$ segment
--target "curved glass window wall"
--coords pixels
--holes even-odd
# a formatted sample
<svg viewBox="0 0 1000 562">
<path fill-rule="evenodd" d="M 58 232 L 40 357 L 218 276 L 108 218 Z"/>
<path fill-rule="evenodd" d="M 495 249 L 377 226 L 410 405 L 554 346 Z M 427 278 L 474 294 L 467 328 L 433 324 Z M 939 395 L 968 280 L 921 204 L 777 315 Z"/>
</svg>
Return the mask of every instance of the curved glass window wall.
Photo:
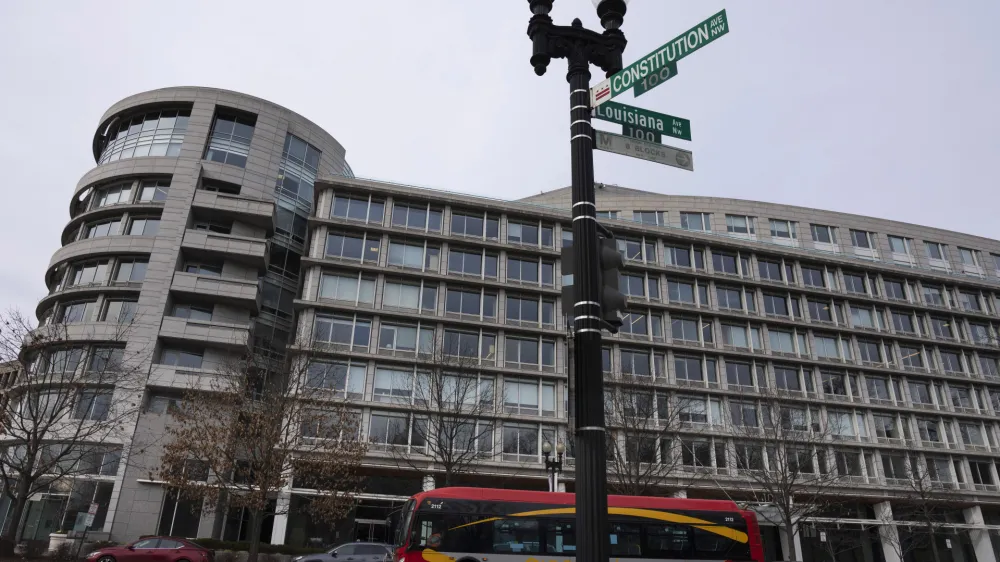
<svg viewBox="0 0 1000 562">
<path fill-rule="evenodd" d="M 155 111 L 137 115 L 120 123 L 117 132 L 109 132 L 107 143 L 99 159 L 99 164 L 135 157 L 148 156 L 178 156 L 191 112 L 185 109 Z"/>
<path fill-rule="evenodd" d="M 281 194 L 296 200 L 311 210 L 313 198 L 314 184 L 317 174 L 321 151 L 293 134 L 288 133 L 284 145 L 277 184 L 277 191 Z"/>
</svg>

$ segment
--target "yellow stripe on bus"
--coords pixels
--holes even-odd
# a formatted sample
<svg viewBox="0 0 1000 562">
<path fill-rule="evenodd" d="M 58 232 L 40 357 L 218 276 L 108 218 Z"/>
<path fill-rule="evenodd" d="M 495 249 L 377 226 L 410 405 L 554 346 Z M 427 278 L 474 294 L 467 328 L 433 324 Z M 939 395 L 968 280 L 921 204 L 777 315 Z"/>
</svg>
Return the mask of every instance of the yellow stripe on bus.
<svg viewBox="0 0 1000 562">
<path fill-rule="evenodd" d="M 744 532 L 701 519 L 679 514 L 639 508 L 609 507 L 608 513 L 612 515 L 623 515 L 689 525 L 707 532 L 719 535 L 744 544 L 748 542 L 748 535 Z M 566 515 L 575 514 L 575 507 L 565 507 L 530 511 L 511 514 L 506 517 L 530 517 L 544 515 Z M 457 526 L 449 530 L 457 529 L 483 523 L 504 519 L 504 517 L 493 517 Z"/>
</svg>

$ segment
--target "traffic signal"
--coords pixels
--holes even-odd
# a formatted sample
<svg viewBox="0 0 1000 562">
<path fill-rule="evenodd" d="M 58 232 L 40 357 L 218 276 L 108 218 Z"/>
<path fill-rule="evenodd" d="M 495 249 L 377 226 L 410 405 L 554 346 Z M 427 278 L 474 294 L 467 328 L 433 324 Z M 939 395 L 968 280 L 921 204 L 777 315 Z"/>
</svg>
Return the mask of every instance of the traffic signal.
<svg viewBox="0 0 1000 562">
<path fill-rule="evenodd" d="M 601 313 L 604 321 L 608 324 L 608 328 L 611 333 L 617 333 L 622 324 L 622 317 L 626 308 L 626 297 L 619 289 L 619 279 L 620 271 L 624 264 L 621 254 L 614 239 L 599 237 L 599 251 L 601 302 Z"/>
<path fill-rule="evenodd" d="M 626 307 L 626 299 L 619 289 L 619 273 L 624 264 L 613 238 L 598 237 L 598 258 L 600 297 L 602 316 L 602 327 L 616 334 L 622 323 L 621 316 Z M 564 314 L 573 318 L 576 299 L 574 292 L 574 283 L 577 273 L 573 247 L 564 247 L 561 254 L 562 280 L 562 293 L 561 297 Z"/>
</svg>

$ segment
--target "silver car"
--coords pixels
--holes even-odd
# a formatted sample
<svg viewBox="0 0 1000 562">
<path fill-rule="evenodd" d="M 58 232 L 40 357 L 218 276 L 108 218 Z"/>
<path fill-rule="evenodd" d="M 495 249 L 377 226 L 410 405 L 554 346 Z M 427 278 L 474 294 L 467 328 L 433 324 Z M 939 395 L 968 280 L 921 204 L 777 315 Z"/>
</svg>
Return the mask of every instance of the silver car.
<svg viewBox="0 0 1000 562">
<path fill-rule="evenodd" d="M 293 562 L 392 562 L 392 546 L 383 543 L 365 542 L 355 542 L 337 546 L 326 552 L 306 555 L 293 558 Z"/>
</svg>

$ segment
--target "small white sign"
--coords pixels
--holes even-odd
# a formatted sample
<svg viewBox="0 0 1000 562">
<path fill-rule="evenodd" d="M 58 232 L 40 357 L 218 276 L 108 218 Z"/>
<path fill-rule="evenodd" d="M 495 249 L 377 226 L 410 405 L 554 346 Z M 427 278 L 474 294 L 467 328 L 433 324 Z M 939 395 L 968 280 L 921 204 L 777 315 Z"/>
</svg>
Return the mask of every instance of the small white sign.
<svg viewBox="0 0 1000 562">
<path fill-rule="evenodd" d="M 692 152 L 674 147 L 645 141 L 603 131 L 595 130 L 595 149 L 646 160 L 686 170 L 693 171 Z"/>
<path fill-rule="evenodd" d="M 946 538 L 945 542 L 948 549 L 951 549 L 952 547 L 951 540 Z"/>
<path fill-rule="evenodd" d="M 827 540 L 827 536 L 825 531 L 821 531 L 820 534 L 820 541 L 822 542 L 826 542 Z"/>
<path fill-rule="evenodd" d="M 92 503 L 89 507 L 84 523 L 85 529 L 89 529 L 93 525 L 96 514 L 99 508 L 98 503 Z"/>
<path fill-rule="evenodd" d="M 610 79 L 605 79 L 590 89 L 590 94 L 591 108 L 595 108 L 607 101 L 612 100 L 611 91 Z"/>
</svg>

